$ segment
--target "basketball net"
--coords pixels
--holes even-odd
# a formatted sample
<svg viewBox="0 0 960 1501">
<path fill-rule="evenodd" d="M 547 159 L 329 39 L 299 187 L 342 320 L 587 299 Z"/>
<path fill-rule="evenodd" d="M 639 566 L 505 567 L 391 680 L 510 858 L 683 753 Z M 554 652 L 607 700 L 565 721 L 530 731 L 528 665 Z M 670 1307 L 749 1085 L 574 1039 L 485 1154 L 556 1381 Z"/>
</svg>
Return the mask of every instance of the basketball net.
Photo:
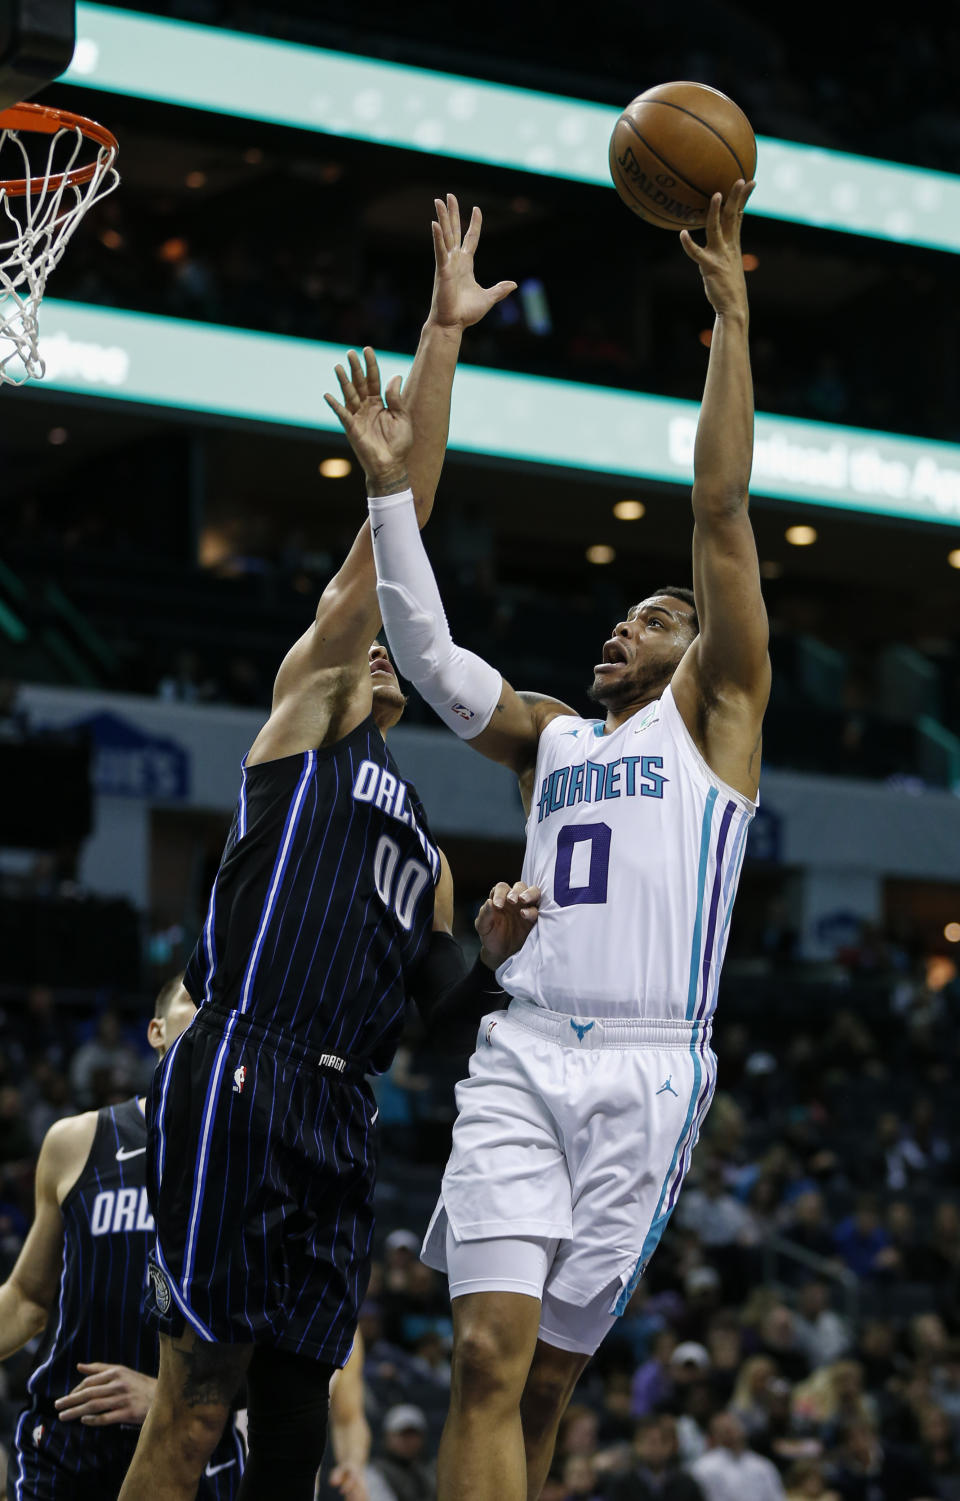
<svg viewBox="0 0 960 1501">
<path fill-rule="evenodd" d="M 0 159 L 5 171 L 0 186 L 0 384 L 19 385 L 46 374 L 39 348 L 38 313 L 49 275 L 59 262 L 78 224 L 93 205 L 113 191 L 120 179 L 113 165 L 118 148 L 110 133 L 80 117 L 34 105 L 19 105 L 0 113 Z M 49 135 L 41 172 L 32 167 L 22 134 L 32 140 Z M 6 168 L 12 153 L 18 153 L 23 165 L 23 179 L 14 179 Z M 97 146 L 93 162 L 80 163 L 85 147 Z"/>
</svg>

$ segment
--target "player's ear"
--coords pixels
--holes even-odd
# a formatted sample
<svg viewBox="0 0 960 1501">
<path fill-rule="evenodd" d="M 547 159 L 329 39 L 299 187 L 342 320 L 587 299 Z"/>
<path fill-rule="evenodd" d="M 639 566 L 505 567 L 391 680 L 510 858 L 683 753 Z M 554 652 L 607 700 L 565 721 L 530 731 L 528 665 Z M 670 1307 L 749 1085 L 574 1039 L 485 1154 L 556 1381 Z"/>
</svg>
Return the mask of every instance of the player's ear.
<svg viewBox="0 0 960 1501">
<path fill-rule="evenodd" d="M 159 1052 L 165 1047 L 166 1025 L 165 1018 L 153 1017 L 148 1025 L 147 1040 L 152 1050 Z"/>
</svg>

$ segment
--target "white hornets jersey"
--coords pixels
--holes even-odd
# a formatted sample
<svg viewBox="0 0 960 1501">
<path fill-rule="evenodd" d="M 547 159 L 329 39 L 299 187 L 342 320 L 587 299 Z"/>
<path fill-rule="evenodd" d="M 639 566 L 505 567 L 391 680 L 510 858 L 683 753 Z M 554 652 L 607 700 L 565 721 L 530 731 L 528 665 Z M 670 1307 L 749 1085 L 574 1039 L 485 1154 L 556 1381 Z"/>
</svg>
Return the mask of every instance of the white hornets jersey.
<svg viewBox="0 0 960 1501">
<path fill-rule="evenodd" d="M 562 716 L 551 721 L 540 738 L 523 873 L 524 882 L 539 885 L 543 894 L 538 922 L 520 951 L 497 970 L 505 991 L 548 1009 L 577 1016 L 703 1020 L 713 1013 L 732 909 L 749 827 L 757 805 L 722 782 L 703 762 L 667 686 L 661 699 L 644 707 L 611 734 L 603 734 L 603 723 Z"/>
</svg>

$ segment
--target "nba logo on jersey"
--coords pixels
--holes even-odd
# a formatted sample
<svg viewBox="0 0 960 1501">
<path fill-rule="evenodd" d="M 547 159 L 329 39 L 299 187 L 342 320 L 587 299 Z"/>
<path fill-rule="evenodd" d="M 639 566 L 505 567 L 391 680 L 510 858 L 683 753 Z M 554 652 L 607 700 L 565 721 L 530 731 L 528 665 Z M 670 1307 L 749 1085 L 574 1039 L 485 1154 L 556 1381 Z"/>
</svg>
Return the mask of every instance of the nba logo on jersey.
<svg viewBox="0 0 960 1501">
<path fill-rule="evenodd" d="M 245 1082 L 246 1074 L 246 1069 L 245 1065 L 240 1065 L 234 1072 L 233 1093 L 242 1094 Z"/>
<path fill-rule="evenodd" d="M 45 1427 L 42 1423 L 36 1425 L 32 1431 L 32 1441 L 35 1448 L 39 1447 L 44 1436 L 45 1431 Z"/>
</svg>

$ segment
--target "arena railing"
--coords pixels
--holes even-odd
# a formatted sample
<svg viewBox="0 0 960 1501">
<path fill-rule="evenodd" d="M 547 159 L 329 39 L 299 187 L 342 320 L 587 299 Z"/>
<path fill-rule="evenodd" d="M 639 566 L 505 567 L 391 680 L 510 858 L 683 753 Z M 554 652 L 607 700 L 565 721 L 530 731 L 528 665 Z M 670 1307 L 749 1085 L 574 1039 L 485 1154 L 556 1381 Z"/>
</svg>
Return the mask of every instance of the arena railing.
<svg viewBox="0 0 960 1501">
<path fill-rule="evenodd" d="M 855 1327 L 859 1318 L 861 1301 L 859 1280 L 849 1268 L 837 1266 L 836 1261 L 822 1257 L 783 1237 L 770 1236 L 762 1244 L 763 1284 L 787 1291 L 787 1286 L 778 1274 L 778 1262 L 784 1261 L 801 1268 L 835 1288 L 839 1292 L 844 1314 L 851 1327 Z"/>
</svg>

